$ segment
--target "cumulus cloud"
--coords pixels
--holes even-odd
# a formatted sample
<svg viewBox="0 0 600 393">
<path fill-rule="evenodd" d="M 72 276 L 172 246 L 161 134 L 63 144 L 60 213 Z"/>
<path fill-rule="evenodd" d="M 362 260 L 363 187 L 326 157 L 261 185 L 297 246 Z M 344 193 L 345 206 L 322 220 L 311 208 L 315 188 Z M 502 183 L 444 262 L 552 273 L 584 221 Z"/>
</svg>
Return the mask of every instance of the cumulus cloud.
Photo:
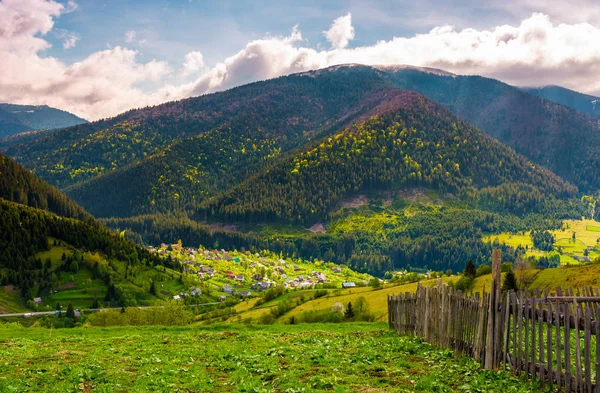
<svg viewBox="0 0 600 393">
<path fill-rule="evenodd" d="M 341 49 L 346 48 L 350 41 L 354 39 L 355 35 L 354 27 L 352 25 L 351 14 L 349 13 L 336 19 L 335 19 L 329 30 L 322 32 L 327 39 L 332 45 L 336 49 Z"/>
<path fill-rule="evenodd" d="M 1 0 L 0 7 L 0 101 L 19 103 L 46 104 L 70 111 L 91 120 L 114 115 L 129 109 L 226 89 L 241 84 L 282 75 L 346 63 L 359 63 L 373 65 L 388 65 L 405 64 L 436 67 L 460 74 L 476 74 L 498 78 L 512 84 L 529 86 L 555 84 L 590 93 L 600 93 L 600 28 L 590 23 L 554 23 L 548 15 L 535 13 L 518 24 L 498 26 L 490 29 L 457 29 L 451 26 L 439 26 L 424 34 L 379 41 L 371 45 L 348 48 L 348 43 L 355 37 L 350 14 L 337 18 L 325 33 L 333 49 L 316 49 L 309 47 L 296 26 L 288 34 L 249 41 L 240 51 L 210 67 L 206 66 L 201 52 L 188 52 L 182 64 L 184 77 L 200 73 L 191 82 L 180 84 L 165 83 L 166 77 L 173 73 L 168 63 L 156 60 L 140 63 L 137 51 L 119 46 L 91 54 L 80 62 L 67 64 L 56 58 L 43 55 L 50 43 L 43 38 L 53 29 L 54 19 L 69 11 L 69 7 L 54 0 Z M 136 33 L 124 37 L 135 43 Z M 63 46 L 70 45 L 63 39 Z M 150 85 L 159 86 L 149 90 Z"/>
<path fill-rule="evenodd" d="M 411 37 L 397 37 L 368 46 L 352 48 L 341 48 L 346 45 L 338 40 L 333 50 L 316 50 L 298 45 L 302 40 L 301 33 L 295 28 L 290 36 L 252 41 L 241 51 L 209 70 L 198 79 L 191 90 L 191 94 L 198 94 L 230 87 L 243 82 L 263 79 L 300 71 L 347 63 L 358 63 L 372 65 L 388 65 L 405 64 L 436 67 L 460 74 L 474 74 L 492 77 L 517 85 L 536 86 L 550 84 L 557 84 L 581 91 L 596 94 L 600 92 L 600 29 L 588 23 L 566 24 L 554 24 L 547 15 L 535 13 L 515 26 L 505 25 L 486 30 L 467 29 L 458 30 L 452 26 L 439 26 L 424 34 L 417 34 Z"/>
<path fill-rule="evenodd" d="M 196 72 L 200 70 L 205 67 L 204 58 L 202 53 L 198 51 L 193 51 L 188 53 L 187 53 L 185 57 L 183 66 L 184 70 L 183 75 L 186 76 Z"/>
<path fill-rule="evenodd" d="M 46 104 L 70 111 L 88 119 L 96 119 L 116 114 L 133 107 L 159 103 L 171 98 L 168 89 L 162 89 L 150 94 L 142 90 L 138 85 L 148 81 L 159 81 L 172 71 L 166 62 L 153 60 L 146 63 L 136 62 L 137 51 L 119 47 L 94 53 L 81 61 L 68 65 L 54 57 L 44 55 L 44 51 L 52 45 L 42 37 L 52 31 L 55 18 L 67 12 L 73 11 L 76 6 L 72 1 L 64 5 L 52 0 L 2 0 L 0 5 L 0 101 L 25 104 Z M 78 37 L 70 32 L 57 30 L 56 36 L 63 39 L 63 47 L 67 48 L 75 44 Z"/>
</svg>

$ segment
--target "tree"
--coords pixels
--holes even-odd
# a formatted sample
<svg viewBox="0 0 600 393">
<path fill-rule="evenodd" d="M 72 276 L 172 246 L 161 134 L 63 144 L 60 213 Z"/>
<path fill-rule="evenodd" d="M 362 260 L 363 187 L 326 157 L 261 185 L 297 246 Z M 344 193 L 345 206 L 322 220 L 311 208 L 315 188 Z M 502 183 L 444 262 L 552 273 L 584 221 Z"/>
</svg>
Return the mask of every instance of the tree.
<svg viewBox="0 0 600 393">
<path fill-rule="evenodd" d="M 475 265 L 471 259 L 467 262 L 463 275 L 467 277 L 472 278 L 472 279 L 476 277 L 477 271 Z"/>
<path fill-rule="evenodd" d="M 94 298 L 94 300 L 90 308 L 95 309 L 99 309 L 100 307 L 100 306 L 99 302 L 97 298 Z"/>
<path fill-rule="evenodd" d="M 79 265 L 76 259 L 73 259 L 73 260 L 70 265 L 70 271 L 74 273 L 76 273 L 79 269 Z"/>
<path fill-rule="evenodd" d="M 370 280 L 369 284 L 372 288 L 377 289 L 381 287 L 381 283 L 379 279 L 378 278 L 374 278 Z"/>
<path fill-rule="evenodd" d="M 352 307 L 352 303 L 350 302 L 348 302 L 348 305 L 346 309 L 344 314 L 346 319 L 352 319 L 354 316 L 354 312 Z"/>
<path fill-rule="evenodd" d="M 75 318 L 74 308 L 73 307 L 72 303 L 69 303 L 67 308 L 66 315 L 67 318 Z"/>
<path fill-rule="evenodd" d="M 156 289 L 154 281 L 152 281 L 151 284 L 149 291 L 149 293 L 155 296 L 156 296 Z"/>
<path fill-rule="evenodd" d="M 515 274 L 512 270 L 507 273 L 506 273 L 504 281 L 502 288 L 503 291 L 508 291 L 512 290 L 514 291 L 518 290 L 518 286 Z"/>
</svg>

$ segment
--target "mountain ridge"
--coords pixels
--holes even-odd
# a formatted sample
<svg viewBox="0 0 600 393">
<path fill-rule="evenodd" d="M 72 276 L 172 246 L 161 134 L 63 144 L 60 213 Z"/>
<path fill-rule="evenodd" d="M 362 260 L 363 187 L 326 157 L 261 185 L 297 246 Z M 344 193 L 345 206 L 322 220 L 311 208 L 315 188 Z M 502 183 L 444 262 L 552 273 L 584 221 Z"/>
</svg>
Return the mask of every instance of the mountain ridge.
<svg viewBox="0 0 600 393">
<path fill-rule="evenodd" d="M 31 131 L 69 127 L 74 125 L 87 123 L 88 121 L 66 111 L 44 105 L 20 105 L 5 103 L 0 103 L 0 138 L 6 137 L 25 132 Z"/>
</svg>

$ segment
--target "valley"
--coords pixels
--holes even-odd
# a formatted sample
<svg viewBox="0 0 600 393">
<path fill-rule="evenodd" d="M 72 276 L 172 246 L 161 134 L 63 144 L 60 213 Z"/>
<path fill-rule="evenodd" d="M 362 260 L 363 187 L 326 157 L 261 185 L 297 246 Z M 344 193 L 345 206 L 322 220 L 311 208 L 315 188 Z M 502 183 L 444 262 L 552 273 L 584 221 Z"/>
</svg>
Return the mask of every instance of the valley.
<svg viewBox="0 0 600 393">
<path fill-rule="evenodd" d="M 494 250 L 502 251 L 502 281 L 520 289 L 600 288 L 599 208 L 596 123 L 577 111 L 494 80 L 405 67 L 374 67 L 346 65 L 254 83 L 222 92 L 125 112 L 115 117 L 56 130 L 14 135 L 0 141 L 0 315 L 0 341 L 13 362 L 1 366 L 0 388 L 12 388 L 17 362 L 32 361 L 9 336 L 30 337 L 24 346 L 43 341 L 41 357 L 60 352 L 49 380 L 34 378 L 37 388 L 50 390 L 75 383 L 84 390 L 140 391 L 168 386 L 219 392 L 234 384 L 250 391 L 363 391 L 405 391 L 408 383 L 414 391 L 450 390 L 465 383 L 490 392 L 489 377 L 509 391 L 539 391 L 503 372 L 483 371 L 478 363 L 385 330 L 388 297 L 444 284 L 467 293 L 484 293 L 492 286 L 491 257 Z M 113 354 L 127 364 L 127 382 L 105 370 L 111 356 L 101 356 L 98 347 L 83 348 L 73 342 L 61 353 L 60 343 L 43 332 L 57 330 L 63 343 L 73 338 L 104 341 L 106 347 L 120 346 Z M 353 361 L 340 366 L 334 379 L 320 373 L 319 353 L 336 347 L 373 357 L 373 370 Z M 54 386 L 48 385 L 72 355 L 85 355 L 94 360 L 80 366 L 79 377 L 67 376 Z M 376 343 L 392 349 L 411 358 L 394 365 L 375 352 Z M 573 156 L 560 155 L 552 146 L 577 132 Z M 151 363 L 163 375 L 157 380 L 143 377 Z M 191 356 L 185 364 L 170 358 L 172 349 Z M 538 115 L 524 120 L 522 110 L 532 110 Z M 140 344 L 148 354 L 132 359 Z M 541 150 L 529 148 L 547 137 Z M 472 370 L 469 376 L 444 370 Z M 261 345 L 266 340 L 281 341 L 281 345 Z M 223 341 L 225 352 L 209 344 Z M 192 353 L 203 353 L 203 364 Z"/>
</svg>

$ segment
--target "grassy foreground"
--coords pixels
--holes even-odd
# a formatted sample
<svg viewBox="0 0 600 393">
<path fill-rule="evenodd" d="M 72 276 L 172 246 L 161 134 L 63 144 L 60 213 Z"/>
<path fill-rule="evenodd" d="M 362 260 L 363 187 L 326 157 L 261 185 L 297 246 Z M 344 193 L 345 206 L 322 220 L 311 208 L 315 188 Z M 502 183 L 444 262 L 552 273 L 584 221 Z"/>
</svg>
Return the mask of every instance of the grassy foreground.
<svg viewBox="0 0 600 393">
<path fill-rule="evenodd" d="M 47 392 L 146 392 L 412 392 L 541 392 L 537 386 L 503 372 L 482 371 L 477 363 L 467 358 L 456 358 L 448 351 L 436 349 L 413 338 L 399 337 L 382 323 L 272 326 L 216 325 L 208 327 L 165 327 L 87 328 L 52 330 L 37 328 L 0 327 L 0 392 L 42 391 Z"/>
</svg>

